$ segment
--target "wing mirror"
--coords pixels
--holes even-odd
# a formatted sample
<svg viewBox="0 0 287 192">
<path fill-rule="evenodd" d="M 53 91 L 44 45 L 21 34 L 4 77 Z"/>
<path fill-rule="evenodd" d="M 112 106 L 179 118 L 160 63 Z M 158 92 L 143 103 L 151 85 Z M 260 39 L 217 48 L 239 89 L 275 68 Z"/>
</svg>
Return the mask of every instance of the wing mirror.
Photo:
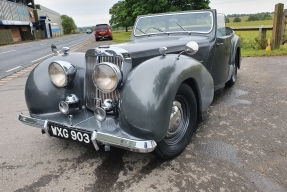
<svg viewBox="0 0 287 192">
<path fill-rule="evenodd" d="M 181 54 L 183 54 L 185 52 L 187 53 L 185 54 L 192 55 L 196 54 L 199 48 L 198 44 L 194 41 L 191 41 L 187 43 L 185 49 L 185 50 L 180 53 L 179 54 L 176 58 L 178 60 Z"/>
<path fill-rule="evenodd" d="M 57 45 L 52 44 L 51 47 L 52 52 L 56 55 L 59 55 L 59 52 L 56 46 Z"/>
<path fill-rule="evenodd" d="M 187 43 L 185 48 L 185 52 L 189 55 L 192 55 L 196 54 L 199 48 L 198 44 L 194 41 L 191 41 Z"/>
</svg>

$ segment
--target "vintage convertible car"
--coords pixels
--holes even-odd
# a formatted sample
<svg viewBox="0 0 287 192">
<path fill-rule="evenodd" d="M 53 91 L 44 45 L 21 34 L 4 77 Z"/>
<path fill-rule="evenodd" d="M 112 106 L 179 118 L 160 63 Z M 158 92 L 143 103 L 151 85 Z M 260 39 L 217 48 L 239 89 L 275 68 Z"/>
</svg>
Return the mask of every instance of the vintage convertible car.
<svg viewBox="0 0 287 192">
<path fill-rule="evenodd" d="M 87 50 L 86 53 L 69 53 L 69 47 L 64 47 L 60 53 L 54 44 L 51 49 L 56 55 L 39 64 L 30 74 L 26 83 L 25 96 L 30 115 L 21 113 L 18 117 L 20 121 L 31 126 L 39 127 L 46 135 L 74 141 L 93 146 L 98 150 L 100 145 L 104 145 L 107 151 L 110 145 L 141 153 L 153 152 L 162 159 L 170 159 L 180 154 L 189 143 L 203 112 L 212 102 L 215 90 L 224 85 L 231 86 L 236 82 L 237 70 L 240 66 L 240 39 L 230 28 L 225 28 L 225 16 L 212 10 L 191 11 L 140 16 L 136 20 L 130 42 L 99 47 Z"/>
</svg>

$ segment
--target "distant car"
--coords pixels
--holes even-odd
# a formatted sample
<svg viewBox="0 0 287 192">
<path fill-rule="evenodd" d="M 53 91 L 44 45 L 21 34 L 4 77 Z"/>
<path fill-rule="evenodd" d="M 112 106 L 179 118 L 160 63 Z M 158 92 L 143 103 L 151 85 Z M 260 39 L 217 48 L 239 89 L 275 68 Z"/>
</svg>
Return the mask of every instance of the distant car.
<svg viewBox="0 0 287 192">
<path fill-rule="evenodd" d="M 205 10 L 138 16 L 132 31 L 130 42 L 111 45 L 103 45 L 88 50 L 84 53 L 69 53 L 69 47 L 63 47 L 61 55 L 54 44 L 51 50 L 56 54 L 41 63 L 32 71 L 27 80 L 25 90 L 25 98 L 30 116 L 19 114 L 19 120 L 28 125 L 38 127 L 49 137 L 56 137 L 93 146 L 99 151 L 99 145 L 105 145 L 105 150 L 109 150 L 109 145 L 141 153 L 153 152 L 162 159 L 170 159 L 178 155 L 187 147 L 196 129 L 197 124 L 201 119 L 203 112 L 212 102 L 214 95 L 214 91 L 225 85 L 230 86 L 235 84 L 237 77 L 237 69 L 240 68 L 241 54 L 240 39 L 231 28 L 225 28 L 225 15 L 217 13 L 216 9 Z M 109 26 L 106 24 L 96 25 L 96 39 L 104 38 L 112 38 Z M 230 99 L 235 96 L 231 94 Z"/>
<path fill-rule="evenodd" d="M 88 34 L 92 33 L 91 29 L 87 29 L 86 32 Z"/>
<path fill-rule="evenodd" d="M 101 39 L 108 39 L 112 40 L 113 38 L 111 29 L 109 25 L 107 24 L 97 24 L 95 27 L 94 32 L 95 30 L 95 37 L 96 41 L 99 41 Z"/>
</svg>

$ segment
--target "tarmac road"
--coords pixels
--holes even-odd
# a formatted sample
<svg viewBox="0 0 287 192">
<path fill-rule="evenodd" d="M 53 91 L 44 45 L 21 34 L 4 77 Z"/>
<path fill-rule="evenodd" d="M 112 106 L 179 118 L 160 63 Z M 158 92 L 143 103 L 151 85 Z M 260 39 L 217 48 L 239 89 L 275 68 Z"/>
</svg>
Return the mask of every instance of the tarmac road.
<svg viewBox="0 0 287 192">
<path fill-rule="evenodd" d="M 27 112 L 24 95 L 24 86 L 28 73 L 24 73 L 5 82 L 0 87 L 0 176 L 0 191 L 115 191 L 239 191 L 287 191 L 287 75 L 287 55 L 278 57 L 268 57 L 246 58 L 242 59 L 242 68 L 238 72 L 238 80 L 232 88 L 223 88 L 215 92 L 215 97 L 212 104 L 204 114 L 204 120 L 199 126 L 191 142 L 183 153 L 173 160 L 164 162 L 158 160 L 151 154 L 141 154 L 113 148 L 108 153 L 101 149 L 98 153 L 93 149 L 55 138 L 50 138 L 41 134 L 39 129 L 30 127 L 20 123 L 17 119 L 20 112 Z M 83 52 L 88 48 L 110 43 L 110 41 L 93 42 L 78 50 Z"/>
<path fill-rule="evenodd" d="M 47 39 L 36 41 L 28 42 L 22 42 L 18 44 L 8 45 L 4 46 L 0 46 L 0 79 L 7 76 L 12 74 L 33 64 L 37 63 L 54 55 L 51 50 L 51 44 L 55 44 L 60 51 L 62 47 L 70 47 L 71 49 L 81 44 L 94 40 L 93 34 L 74 34 L 70 35 Z"/>
</svg>

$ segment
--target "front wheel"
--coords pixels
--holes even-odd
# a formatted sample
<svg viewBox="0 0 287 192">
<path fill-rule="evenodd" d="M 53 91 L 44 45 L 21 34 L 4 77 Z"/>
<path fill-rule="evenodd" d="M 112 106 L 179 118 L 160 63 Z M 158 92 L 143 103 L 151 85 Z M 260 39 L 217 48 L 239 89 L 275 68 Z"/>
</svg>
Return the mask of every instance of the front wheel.
<svg viewBox="0 0 287 192">
<path fill-rule="evenodd" d="M 186 84 L 181 84 L 176 94 L 172 107 L 170 118 L 169 127 L 165 137 L 161 141 L 157 143 L 157 147 L 154 151 L 155 155 L 156 155 L 162 159 L 166 160 L 171 159 L 175 157 L 181 153 L 186 147 L 189 143 L 194 132 L 196 128 L 197 114 L 197 105 L 195 96 L 192 89 Z"/>
</svg>

